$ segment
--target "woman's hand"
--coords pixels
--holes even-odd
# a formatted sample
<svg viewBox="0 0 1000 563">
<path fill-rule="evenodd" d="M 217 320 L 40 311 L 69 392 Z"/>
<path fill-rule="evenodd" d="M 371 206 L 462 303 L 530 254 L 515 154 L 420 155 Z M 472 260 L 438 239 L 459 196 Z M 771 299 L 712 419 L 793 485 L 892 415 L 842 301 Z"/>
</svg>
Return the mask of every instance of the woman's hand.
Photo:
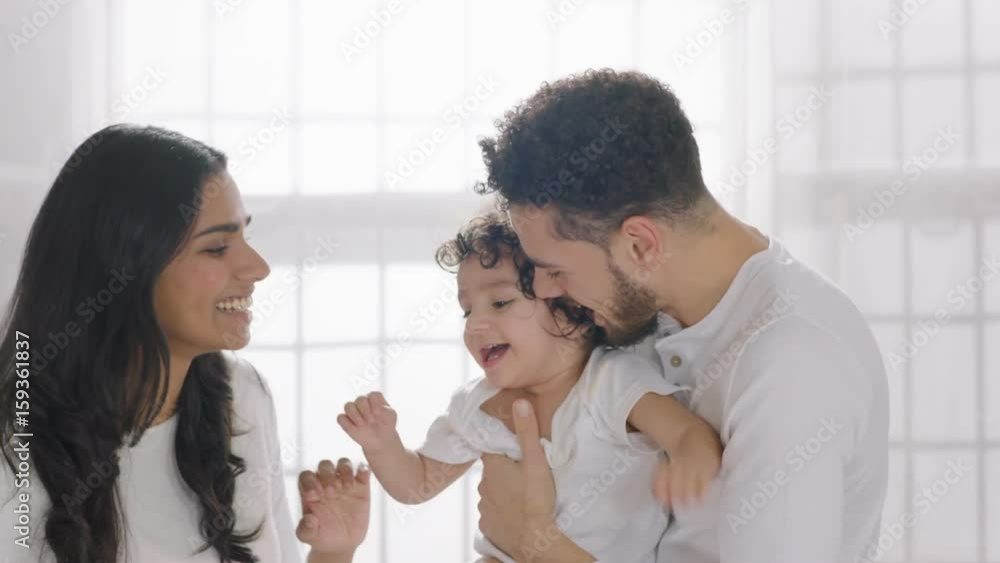
<svg viewBox="0 0 1000 563">
<path fill-rule="evenodd" d="M 363 463 L 354 474 L 350 460 L 341 457 L 336 468 L 330 460 L 323 460 L 319 465 L 317 472 L 304 471 L 299 474 L 299 486 L 303 509 L 303 516 L 296 530 L 298 539 L 314 548 L 309 560 L 318 555 L 328 560 L 349 561 L 365 537 L 369 526 L 370 506 L 370 471 Z"/>
</svg>

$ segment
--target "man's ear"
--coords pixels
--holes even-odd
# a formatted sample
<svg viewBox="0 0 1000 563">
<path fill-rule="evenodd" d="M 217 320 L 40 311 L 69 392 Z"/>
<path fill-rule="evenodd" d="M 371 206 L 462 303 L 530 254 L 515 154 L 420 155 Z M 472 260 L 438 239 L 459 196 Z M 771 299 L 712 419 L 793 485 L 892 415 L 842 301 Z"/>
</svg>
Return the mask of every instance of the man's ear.
<svg viewBox="0 0 1000 563">
<path fill-rule="evenodd" d="M 646 272 L 651 272 L 660 268 L 665 254 L 665 241 L 658 222 L 646 216 L 637 215 L 626 219 L 619 230 L 619 234 L 629 261 L 639 270 Z"/>
</svg>

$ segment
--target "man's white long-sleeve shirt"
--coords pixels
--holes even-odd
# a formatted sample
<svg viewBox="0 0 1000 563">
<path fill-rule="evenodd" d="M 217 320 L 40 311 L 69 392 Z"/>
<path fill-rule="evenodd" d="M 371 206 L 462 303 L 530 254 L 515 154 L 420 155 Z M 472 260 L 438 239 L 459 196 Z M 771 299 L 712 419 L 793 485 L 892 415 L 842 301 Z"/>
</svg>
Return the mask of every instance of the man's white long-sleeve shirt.
<svg viewBox="0 0 1000 563">
<path fill-rule="evenodd" d="M 887 484 L 888 446 L 888 389 L 883 361 L 871 331 L 855 305 L 827 279 L 788 254 L 773 238 L 768 249 L 753 256 L 743 265 L 722 300 L 702 321 L 682 330 L 670 317 L 662 317 L 660 333 L 637 347 L 661 361 L 667 380 L 692 388 L 691 408 L 718 430 L 725 448 L 720 476 L 703 504 L 689 509 L 675 507 L 673 519 L 659 546 L 659 563 L 853 563 L 867 560 L 867 553 L 876 545 Z"/>
</svg>

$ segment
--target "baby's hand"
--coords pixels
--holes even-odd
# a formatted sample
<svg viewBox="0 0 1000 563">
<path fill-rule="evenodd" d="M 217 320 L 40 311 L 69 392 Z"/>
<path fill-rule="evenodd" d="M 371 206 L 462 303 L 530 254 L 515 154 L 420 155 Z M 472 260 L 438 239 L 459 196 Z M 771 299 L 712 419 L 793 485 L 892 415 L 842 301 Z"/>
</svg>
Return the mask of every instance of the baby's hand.
<svg viewBox="0 0 1000 563">
<path fill-rule="evenodd" d="M 693 501 L 701 499 L 719 471 L 721 464 L 722 447 L 717 435 L 712 432 L 687 431 L 681 439 L 679 445 L 672 454 L 670 461 L 662 462 L 654 478 L 653 489 L 654 496 L 665 505 L 683 507 L 688 505 Z"/>
<path fill-rule="evenodd" d="M 397 416 L 395 411 L 389 406 L 381 393 L 373 392 L 366 396 L 360 396 L 355 401 L 346 403 L 344 413 L 337 417 L 337 421 L 352 439 L 368 452 L 377 452 L 399 438 L 396 429 Z"/>
</svg>

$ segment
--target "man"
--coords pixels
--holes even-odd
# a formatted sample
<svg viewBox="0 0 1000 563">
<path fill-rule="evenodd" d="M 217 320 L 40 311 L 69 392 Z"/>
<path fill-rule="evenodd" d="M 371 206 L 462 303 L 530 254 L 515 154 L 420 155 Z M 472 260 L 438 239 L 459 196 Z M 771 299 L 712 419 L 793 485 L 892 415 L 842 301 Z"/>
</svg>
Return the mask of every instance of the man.
<svg viewBox="0 0 1000 563">
<path fill-rule="evenodd" d="M 496 137 L 481 142 L 489 179 L 478 190 L 499 195 L 525 250 L 537 265 L 534 288 L 539 299 L 566 295 L 590 310 L 611 341 L 659 358 L 666 378 L 692 388 L 690 407 L 718 430 L 725 448 L 721 473 L 709 496 L 698 503 L 672 502 L 673 519 L 658 548 L 658 562 L 839 563 L 860 559 L 877 540 L 887 481 L 888 392 L 882 359 L 869 328 L 852 302 L 826 279 L 794 258 L 777 242 L 726 213 L 711 196 L 702 179 L 697 145 L 689 122 L 672 92 L 658 81 L 636 72 L 592 71 L 549 84 L 505 116 Z M 555 497 L 534 417 L 527 405 L 519 402 L 515 421 L 525 454 L 522 463 L 492 456 L 485 461 L 479 527 L 492 541 L 519 560 L 573 562 L 595 560 L 563 535 L 552 520 Z M 593 468 L 595 477 L 609 469 Z"/>
</svg>

